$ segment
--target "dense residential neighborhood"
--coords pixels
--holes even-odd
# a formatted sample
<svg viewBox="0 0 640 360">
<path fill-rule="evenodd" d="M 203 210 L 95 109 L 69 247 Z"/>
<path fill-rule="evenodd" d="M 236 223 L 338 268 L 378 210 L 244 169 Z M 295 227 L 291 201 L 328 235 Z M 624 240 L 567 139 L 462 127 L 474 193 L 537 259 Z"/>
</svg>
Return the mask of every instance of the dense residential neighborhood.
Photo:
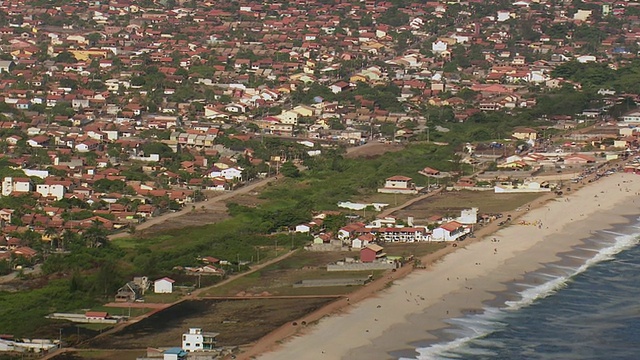
<svg viewBox="0 0 640 360">
<path fill-rule="evenodd" d="M 316 253 L 354 251 L 366 262 L 409 263 L 383 252 L 386 244 L 455 243 L 473 235 L 474 227 L 508 220 L 470 204 L 427 216 L 410 214 L 403 218 L 380 213 L 384 208 L 416 198 L 438 197 L 448 192 L 469 191 L 497 194 L 558 194 L 589 176 L 606 176 L 609 164 L 627 163 L 616 171 L 639 174 L 640 100 L 640 6 L 628 1 L 457 1 L 441 2 L 320 0 L 275 2 L 198 0 L 29 1 L 13 0 L 0 3 L 0 275 L 24 277 L 28 268 L 55 279 L 69 279 L 71 290 L 80 292 L 78 307 L 96 299 L 127 303 L 142 302 L 145 294 L 179 294 L 205 275 L 207 285 L 244 270 L 266 256 L 278 257 L 278 235 L 292 242 L 287 251 L 299 247 Z M 225 202 L 225 217 L 208 220 L 213 223 L 231 218 L 228 227 L 201 231 L 197 245 L 185 242 L 161 248 L 165 237 L 149 245 L 132 242 L 122 246 L 110 244 L 110 236 L 135 237 L 143 224 L 180 211 L 210 215 L 204 205 L 216 197 L 264 181 L 269 186 L 254 199 Z M 351 161 L 347 156 L 369 146 L 385 149 Z M 46 350 L 60 346 L 48 341 Z M 23 346 L 11 341 L 11 350 Z"/>
</svg>

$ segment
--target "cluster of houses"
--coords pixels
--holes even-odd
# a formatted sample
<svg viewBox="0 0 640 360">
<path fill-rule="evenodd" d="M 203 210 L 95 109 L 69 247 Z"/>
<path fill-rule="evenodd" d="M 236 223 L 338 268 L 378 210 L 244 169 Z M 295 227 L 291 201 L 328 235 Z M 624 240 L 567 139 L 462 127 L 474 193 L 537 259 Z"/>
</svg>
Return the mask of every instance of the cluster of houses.
<svg viewBox="0 0 640 360">
<path fill-rule="evenodd" d="M 166 144 L 211 151 L 219 129 L 215 122 L 251 122 L 264 133 L 292 135 L 302 123 L 309 138 L 335 138 L 357 143 L 367 136 L 355 126 L 377 122 L 403 123 L 407 114 L 388 112 L 369 99 L 357 98 L 352 106 L 345 106 L 316 95 L 311 104 L 295 104 L 276 114 L 255 114 L 256 110 L 285 105 L 293 92 L 312 84 L 323 86 L 334 96 L 349 92 L 362 83 L 373 85 L 392 83 L 400 88 L 399 101 L 453 107 L 457 121 L 464 121 L 478 111 L 491 111 L 533 106 L 536 102 L 523 85 L 534 84 L 554 88 L 572 82 L 550 76 L 555 65 L 573 59 L 581 62 L 604 61 L 615 63 L 634 55 L 616 35 L 603 39 L 598 57 L 590 54 L 582 41 L 573 39 L 570 32 L 554 37 L 544 32 L 544 23 L 550 21 L 524 2 L 503 6 L 493 14 L 482 18 L 473 17 L 474 2 L 463 6 L 466 17 L 453 29 L 440 33 L 429 43 L 430 53 L 426 54 L 417 46 L 398 52 L 395 48 L 395 33 L 423 36 L 430 19 L 457 16 L 450 5 L 436 2 L 401 7 L 404 23 L 391 25 L 383 19 L 393 4 L 389 2 L 364 1 L 364 11 L 375 21 L 365 22 L 349 1 L 330 5 L 317 1 L 270 4 L 266 6 L 247 0 L 234 5 L 216 2 L 193 7 L 179 6 L 168 8 L 159 3 L 136 4 L 122 0 L 99 3 L 84 1 L 59 7 L 25 6 L 18 0 L 0 6 L 9 24 L 0 30 L 4 52 L 12 59 L 0 61 L 0 70 L 9 77 L 0 81 L 3 102 L 8 106 L 27 113 L 33 127 L 48 127 L 25 141 L 36 148 L 56 144 L 82 152 L 90 152 L 120 138 L 135 137 L 142 129 L 169 130 L 173 132 Z M 601 11 L 566 8 L 565 4 L 550 5 L 561 22 L 591 24 L 607 13 L 629 21 L 623 5 L 603 6 Z M 504 30 L 505 21 L 525 16 L 535 18 L 534 39 L 518 41 L 516 49 L 507 45 L 515 30 Z M 164 81 L 160 92 L 161 101 L 150 107 L 146 101 L 152 90 L 138 77 L 147 65 L 153 65 Z M 459 46 L 480 46 L 482 50 L 465 68 L 443 71 L 445 63 L 467 56 L 458 52 Z M 205 97 L 181 96 L 187 77 L 208 91 Z M 70 108 L 70 113 L 58 113 L 50 119 L 41 115 L 41 109 L 63 106 Z M 101 26 L 88 28 L 71 18 L 72 14 L 83 14 L 83 18 Z M 100 119 L 108 119 L 111 128 L 90 129 L 85 127 Z M 474 99 L 443 95 L 457 93 L 466 88 L 478 94 Z M 348 128 L 337 133 L 331 131 L 330 119 L 337 119 Z M 636 39 L 637 32 L 624 33 L 624 42 Z M 209 59 L 215 60 L 208 70 L 202 70 L 202 64 Z M 48 24 L 54 19 L 63 19 L 64 26 Z M 385 66 L 371 64 L 378 58 L 384 58 Z M 345 63 L 358 64 L 344 72 Z M 49 15 L 47 20 L 39 16 L 43 11 Z M 81 131 L 70 130 L 68 126 L 79 127 Z"/>
<path fill-rule="evenodd" d="M 614 15 L 623 22 L 634 20 L 622 4 L 603 4 L 600 9 L 581 9 L 561 3 L 547 4 L 555 19 L 546 19 L 526 1 L 499 6 L 495 13 L 477 19 L 474 15 L 475 2 L 462 4 L 464 15 L 455 28 L 424 37 L 430 19 L 459 16 L 450 4 L 431 2 L 400 7 L 401 23 L 391 25 L 384 18 L 393 3 L 367 0 L 360 5 L 373 21 L 364 21 L 352 3 L 343 0 L 331 5 L 316 1 L 263 4 L 248 0 L 235 3 L 215 2 L 191 7 L 181 4 L 168 8 L 161 2 L 148 2 L 143 5 L 124 0 L 101 2 L 81 1 L 56 7 L 17 0 L 0 4 L 6 23 L 0 29 L 4 57 L 0 64 L 0 105 L 4 106 L 0 127 L 8 161 L 26 174 L 2 178 L 2 196 L 32 195 L 44 212 L 21 208 L 22 218 L 3 223 L 1 241 L 10 242 L 7 234 L 29 229 L 44 235 L 46 229 L 80 231 L 98 220 L 109 230 L 124 227 L 167 210 L 152 200 L 163 197 L 181 206 L 194 202 L 197 190 L 227 190 L 246 179 L 247 165 L 239 165 L 240 157 L 252 166 L 282 164 L 281 160 L 257 158 L 251 148 L 235 151 L 218 144 L 219 137 L 244 142 L 265 135 L 292 136 L 360 144 L 372 137 L 377 124 L 396 124 L 394 138 L 409 139 L 416 133 L 403 123 L 428 120 L 409 111 L 391 111 L 370 97 L 349 95 L 362 84 L 398 87 L 397 101 L 409 109 L 413 103 L 452 108 L 452 121 L 464 122 L 477 113 L 536 106 L 529 84 L 550 88 L 581 85 L 550 76 L 555 66 L 573 59 L 583 63 L 604 61 L 617 68 L 636 55 L 625 46 L 640 36 L 637 30 L 601 39 L 601 49 L 596 56 L 569 32 L 563 35 L 545 33 L 545 23 L 604 24 L 602 16 Z M 167 156 L 143 151 L 148 142 L 160 142 L 172 150 L 189 152 L 194 159 L 179 162 L 187 177 L 164 167 Z M 613 147 L 628 148 L 637 146 L 637 111 L 624 115 Z M 59 200 L 80 201 L 92 207 L 102 203 L 89 219 L 65 220 L 61 214 L 70 211 L 53 205 Z M 515 29 L 505 29 L 505 21 L 526 17 L 534 20 L 533 36 L 509 47 Z M 555 161 L 553 156 L 517 155 L 500 164 L 502 169 L 517 169 Z M 407 177 L 388 178 L 380 192 L 412 194 L 421 191 Z M 96 182 L 122 182 L 139 205 L 126 204 L 122 191 L 96 191 Z M 398 52 L 395 35 L 404 33 L 430 40 L 426 53 L 420 41 Z M 125 173 L 132 164 L 142 165 L 143 170 L 156 177 L 156 181 L 133 181 Z M 596 162 L 591 155 L 577 153 L 562 157 L 564 165 Z M 536 129 L 518 129 L 513 137 L 527 141 L 537 141 Z M 616 103 L 617 93 L 609 89 L 599 90 L 606 103 Z M 315 89 L 309 101 L 295 101 L 305 87 Z M 460 53 L 461 45 L 482 48 L 473 57 Z M 555 123 L 569 124 L 571 115 L 547 119 Z M 589 110 L 579 116 L 585 118 L 599 118 L 602 112 Z M 604 136 L 588 139 L 599 148 Z M 451 61 L 458 61 L 458 68 L 443 70 Z M 473 58 L 463 67 L 460 62 L 468 57 Z M 51 167 L 50 174 L 35 173 Z M 473 96 L 460 95 L 468 89 Z M 226 131 L 234 126 L 242 131 Z M 87 27 L 87 21 L 100 25 Z"/>
<path fill-rule="evenodd" d="M 144 275 L 139 277 L 134 277 L 132 281 L 128 281 L 126 284 L 119 288 L 115 296 L 115 302 L 133 302 L 142 300 L 146 292 L 152 288 L 154 294 L 170 294 L 176 291 L 175 280 L 169 277 L 164 277 L 151 281 Z M 225 276 L 225 270 L 220 266 L 229 265 L 228 261 L 223 260 L 210 256 L 198 258 L 202 265 L 200 266 L 175 267 L 174 270 L 180 271 L 187 275 L 196 276 Z"/>
<path fill-rule="evenodd" d="M 477 207 L 463 210 L 458 218 L 446 218 L 435 216 L 424 221 L 429 225 L 419 226 L 414 224 L 414 219 L 410 217 L 405 223 L 393 217 L 387 217 L 380 219 L 376 219 L 369 223 L 357 222 L 350 223 L 340 228 L 335 235 L 323 231 L 323 219 L 327 213 L 319 214 L 312 222 L 295 227 L 297 232 L 312 233 L 314 237 L 312 245 L 308 247 L 309 250 L 322 251 L 349 249 L 362 249 L 373 244 L 404 242 L 402 243 L 442 241 L 455 241 L 463 239 L 469 234 L 473 232 L 473 226 L 480 221 L 486 221 L 485 217 L 479 216 Z"/>
</svg>

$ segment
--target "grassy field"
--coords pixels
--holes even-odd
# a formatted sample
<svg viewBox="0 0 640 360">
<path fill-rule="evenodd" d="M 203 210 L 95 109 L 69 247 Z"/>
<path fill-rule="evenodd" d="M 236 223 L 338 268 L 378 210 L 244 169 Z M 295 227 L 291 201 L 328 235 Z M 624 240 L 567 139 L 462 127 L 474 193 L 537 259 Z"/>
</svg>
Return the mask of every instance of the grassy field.
<svg viewBox="0 0 640 360">
<path fill-rule="evenodd" d="M 426 218 L 436 215 L 443 216 L 449 215 L 455 217 L 460 215 L 460 210 L 475 207 L 479 208 L 479 213 L 498 213 L 513 210 L 545 194 L 543 193 L 498 194 L 491 191 L 453 191 L 436 195 L 415 203 L 408 207 L 394 213 L 395 216 L 405 219 L 411 215 L 419 223 L 423 223 Z"/>
<path fill-rule="evenodd" d="M 293 284 L 302 280 L 325 279 L 361 278 L 373 275 L 374 279 L 379 277 L 384 271 L 361 271 L 327 272 L 325 265 L 349 257 L 356 257 L 360 255 L 357 251 L 349 252 L 310 252 L 301 250 L 284 260 L 219 287 L 215 287 L 201 294 L 202 297 L 213 296 L 241 296 L 265 293 L 272 295 L 290 296 L 299 295 L 341 295 L 354 291 L 358 287 L 350 286 L 312 287 L 302 287 L 294 288 Z M 446 245 L 438 243 L 409 243 L 405 244 L 385 244 L 385 252 L 390 256 L 422 256 L 434 252 Z"/>
<path fill-rule="evenodd" d="M 102 331 L 110 328 L 113 327 L 113 324 L 90 323 L 89 323 L 85 323 L 81 324 L 78 324 L 79 327 L 87 329 L 101 332 Z"/>
</svg>

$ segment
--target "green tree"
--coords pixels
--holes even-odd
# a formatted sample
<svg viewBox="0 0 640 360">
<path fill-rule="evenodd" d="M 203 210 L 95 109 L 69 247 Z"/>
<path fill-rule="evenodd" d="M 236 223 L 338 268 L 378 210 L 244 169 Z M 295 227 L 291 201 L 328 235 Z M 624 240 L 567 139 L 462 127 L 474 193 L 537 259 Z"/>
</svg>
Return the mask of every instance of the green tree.
<svg viewBox="0 0 640 360">
<path fill-rule="evenodd" d="M 300 172 L 299 170 L 293 162 L 289 161 L 287 161 L 281 166 L 280 171 L 284 176 L 292 178 L 296 178 L 300 176 Z"/>
</svg>

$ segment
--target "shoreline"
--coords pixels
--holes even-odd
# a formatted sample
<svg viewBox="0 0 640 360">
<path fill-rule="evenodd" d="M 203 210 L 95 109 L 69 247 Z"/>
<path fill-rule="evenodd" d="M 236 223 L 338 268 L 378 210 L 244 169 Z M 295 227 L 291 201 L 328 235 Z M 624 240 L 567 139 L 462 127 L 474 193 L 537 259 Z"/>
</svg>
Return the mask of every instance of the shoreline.
<svg viewBox="0 0 640 360">
<path fill-rule="evenodd" d="M 427 331 L 428 335 L 417 341 L 409 342 L 405 348 L 387 351 L 393 358 L 416 358 L 420 355 L 416 348 L 436 350 L 456 341 L 460 337 L 452 337 L 448 331 L 455 330 L 462 332 L 469 329 L 459 325 L 467 320 L 472 321 L 476 320 L 491 319 L 496 312 L 507 314 L 511 311 L 527 306 L 539 299 L 544 298 L 553 294 L 574 276 L 581 273 L 580 269 L 600 251 L 614 245 L 616 235 L 595 233 L 585 237 L 576 238 L 576 243 L 567 250 L 553 255 L 559 260 L 553 261 L 541 261 L 535 270 L 527 271 L 516 278 L 495 284 L 495 290 L 484 289 L 494 297 L 480 302 L 480 307 L 468 309 L 462 309 L 458 316 L 453 316 L 447 319 L 442 319 L 445 326 Z M 614 215 L 609 220 L 613 221 L 606 227 L 599 230 L 606 232 L 615 232 L 619 229 L 629 227 L 637 216 L 624 215 L 619 217 Z M 494 330 L 486 330 L 485 334 L 469 334 L 469 340 L 491 334 Z M 523 299 L 524 292 L 529 292 L 531 297 Z M 511 310 L 507 304 L 514 304 L 515 308 Z M 598 242 L 593 238 L 602 238 Z M 636 213 L 640 214 L 639 207 Z M 434 345 L 436 349 L 429 348 Z M 497 282 L 497 277 L 492 280 Z M 537 248 L 530 251 L 538 251 Z"/>
<path fill-rule="evenodd" d="M 608 228 L 614 224 L 627 222 L 622 215 L 637 215 L 637 206 L 620 206 L 640 191 L 640 182 L 633 181 L 637 175 L 616 173 L 574 191 L 561 198 L 544 197 L 534 202 L 533 208 L 505 228 L 501 228 L 492 234 L 499 242 L 490 241 L 486 235 L 447 254 L 435 261 L 425 270 L 415 270 L 394 284 L 344 311 L 339 315 L 324 318 L 316 325 L 283 342 L 277 349 L 264 348 L 259 359 L 295 359 L 303 352 L 330 359 L 348 358 L 356 359 L 387 358 L 393 358 L 389 353 L 405 352 L 415 348 L 414 344 L 436 339 L 432 333 L 450 326 L 444 320 L 461 316 L 468 311 L 483 311 L 484 303 L 496 298 L 497 294 L 506 291 L 508 282 L 562 259 L 562 255 L 589 237 L 591 231 Z M 520 221 L 542 224 L 536 226 L 518 225 Z M 617 214 L 610 214 L 615 207 Z"/>
</svg>

